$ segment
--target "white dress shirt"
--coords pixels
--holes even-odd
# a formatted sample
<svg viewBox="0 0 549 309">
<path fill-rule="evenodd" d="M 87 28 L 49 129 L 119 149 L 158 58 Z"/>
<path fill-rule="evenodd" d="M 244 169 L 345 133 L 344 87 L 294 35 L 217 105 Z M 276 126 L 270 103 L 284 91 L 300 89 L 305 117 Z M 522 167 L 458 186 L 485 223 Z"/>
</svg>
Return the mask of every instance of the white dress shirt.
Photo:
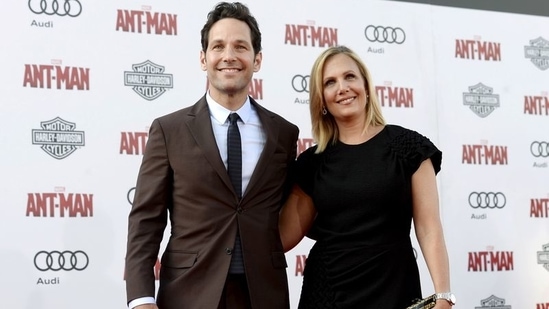
<svg viewBox="0 0 549 309">
<path fill-rule="evenodd" d="M 244 196 L 249 182 L 256 165 L 263 150 L 266 140 L 266 136 L 263 130 L 260 120 L 256 111 L 252 106 L 248 97 L 242 107 L 236 111 L 230 111 L 214 101 L 209 94 L 206 97 L 208 104 L 213 131 L 219 151 L 221 157 L 226 168 L 227 166 L 227 133 L 229 125 L 228 115 L 232 112 L 237 112 L 242 121 L 238 121 L 238 125 L 241 137 L 242 153 L 242 192 Z"/>
</svg>

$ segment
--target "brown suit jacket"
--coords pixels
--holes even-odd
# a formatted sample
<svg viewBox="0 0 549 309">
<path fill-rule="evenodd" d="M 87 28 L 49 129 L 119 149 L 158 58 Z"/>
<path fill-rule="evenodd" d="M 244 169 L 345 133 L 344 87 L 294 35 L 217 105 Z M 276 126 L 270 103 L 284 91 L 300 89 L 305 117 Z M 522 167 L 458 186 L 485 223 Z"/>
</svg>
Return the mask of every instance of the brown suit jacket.
<svg viewBox="0 0 549 309">
<path fill-rule="evenodd" d="M 289 172 L 288 168 L 295 161 L 299 131 L 296 126 L 259 105 L 251 98 L 251 103 L 257 111 L 267 137 L 265 146 L 241 202 L 235 193 L 215 142 L 206 100 L 203 96 L 196 104 L 154 120 L 151 126 L 147 145 L 138 177 L 133 206 L 129 216 L 128 236 L 126 260 L 126 285 L 128 301 L 141 297 L 155 295 L 155 280 L 153 271 L 168 218 L 170 223 L 171 231 L 166 249 L 162 256 L 159 289 L 156 301 L 160 309 L 215 309 L 218 305 L 227 275 L 236 233 L 240 229 L 243 256 L 253 309 L 289 309 L 289 299 L 285 257 L 278 232 L 278 217 Z"/>
</svg>

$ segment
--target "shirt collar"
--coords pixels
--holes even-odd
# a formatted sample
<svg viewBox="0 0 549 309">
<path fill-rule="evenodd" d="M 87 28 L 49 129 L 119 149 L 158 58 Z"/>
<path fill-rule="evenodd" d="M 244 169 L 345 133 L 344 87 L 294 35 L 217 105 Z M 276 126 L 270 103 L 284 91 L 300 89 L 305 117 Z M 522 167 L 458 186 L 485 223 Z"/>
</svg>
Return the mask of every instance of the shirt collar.
<svg viewBox="0 0 549 309">
<path fill-rule="evenodd" d="M 236 111 L 232 111 L 224 107 L 213 99 L 210 95 L 208 90 L 206 94 L 206 100 L 211 114 L 218 123 L 223 124 L 227 121 L 228 116 L 232 112 L 236 112 L 239 116 L 243 123 L 247 123 L 251 114 L 251 105 L 250 100 L 248 95 L 245 101 L 241 108 Z"/>
</svg>

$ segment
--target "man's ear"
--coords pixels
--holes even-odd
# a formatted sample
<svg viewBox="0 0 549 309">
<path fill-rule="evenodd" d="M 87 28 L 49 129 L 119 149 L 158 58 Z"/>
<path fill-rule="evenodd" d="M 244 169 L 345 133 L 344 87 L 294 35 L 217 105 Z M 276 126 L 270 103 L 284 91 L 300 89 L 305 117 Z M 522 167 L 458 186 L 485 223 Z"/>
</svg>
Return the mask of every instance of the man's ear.
<svg viewBox="0 0 549 309">
<path fill-rule="evenodd" d="M 258 72 L 260 70 L 262 61 L 262 53 L 261 51 L 255 56 L 254 63 L 254 72 Z"/>
<path fill-rule="evenodd" d="M 200 53 L 200 65 L 202 70 L 205 71 L 207 70 L 206 61 L 206 56 L 205 52 L 201 50 Z"/>
</svg>

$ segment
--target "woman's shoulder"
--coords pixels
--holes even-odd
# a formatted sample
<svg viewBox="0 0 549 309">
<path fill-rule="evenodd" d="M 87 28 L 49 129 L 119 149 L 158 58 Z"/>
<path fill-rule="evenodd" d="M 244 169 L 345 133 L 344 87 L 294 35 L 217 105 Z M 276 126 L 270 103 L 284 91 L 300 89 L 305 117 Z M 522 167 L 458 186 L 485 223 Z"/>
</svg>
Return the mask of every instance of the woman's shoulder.
<svg viewBox="0 0 549 309">
<path fill-rule="evenodd" d="M 389 142 L 401 144 L 399 143 L 421 143 L 429 140 L 430 139 L 417 131 L 399 125 L 393 124 L 389 124 L 385 126 L 386 135 L 389 137 Z"/>
<path fill-rule="evenodd" d="M 393 136 L 406 135 L 411 135 L 420 134 L 416 131 L 396 124 L 387 124 L 386 126 L 385 124 L 385 129 L 387 132 Z"/>
<path fill-rule="evenodd" d="M 389 147 L 402 158 L 410 162 L 415 166 L 419 166 L 420 162 L 428 158 L 432 159 L 436 171 L 440 170 L 441 157 L 442 153 L 429 138 L 421 134 L 414 130 L 397 125 L 387 125 L 386 129 L 388 137 L 388 143 Z"/>
<path fill-rule="evenodd" d="M 311 146 L 302 152 L 298 155 L 298 160 L 311 160 L 316 155 L 315 153 L 318 146 L 316 145 L 312 145 L 314 146 Z"/>
</svg>

